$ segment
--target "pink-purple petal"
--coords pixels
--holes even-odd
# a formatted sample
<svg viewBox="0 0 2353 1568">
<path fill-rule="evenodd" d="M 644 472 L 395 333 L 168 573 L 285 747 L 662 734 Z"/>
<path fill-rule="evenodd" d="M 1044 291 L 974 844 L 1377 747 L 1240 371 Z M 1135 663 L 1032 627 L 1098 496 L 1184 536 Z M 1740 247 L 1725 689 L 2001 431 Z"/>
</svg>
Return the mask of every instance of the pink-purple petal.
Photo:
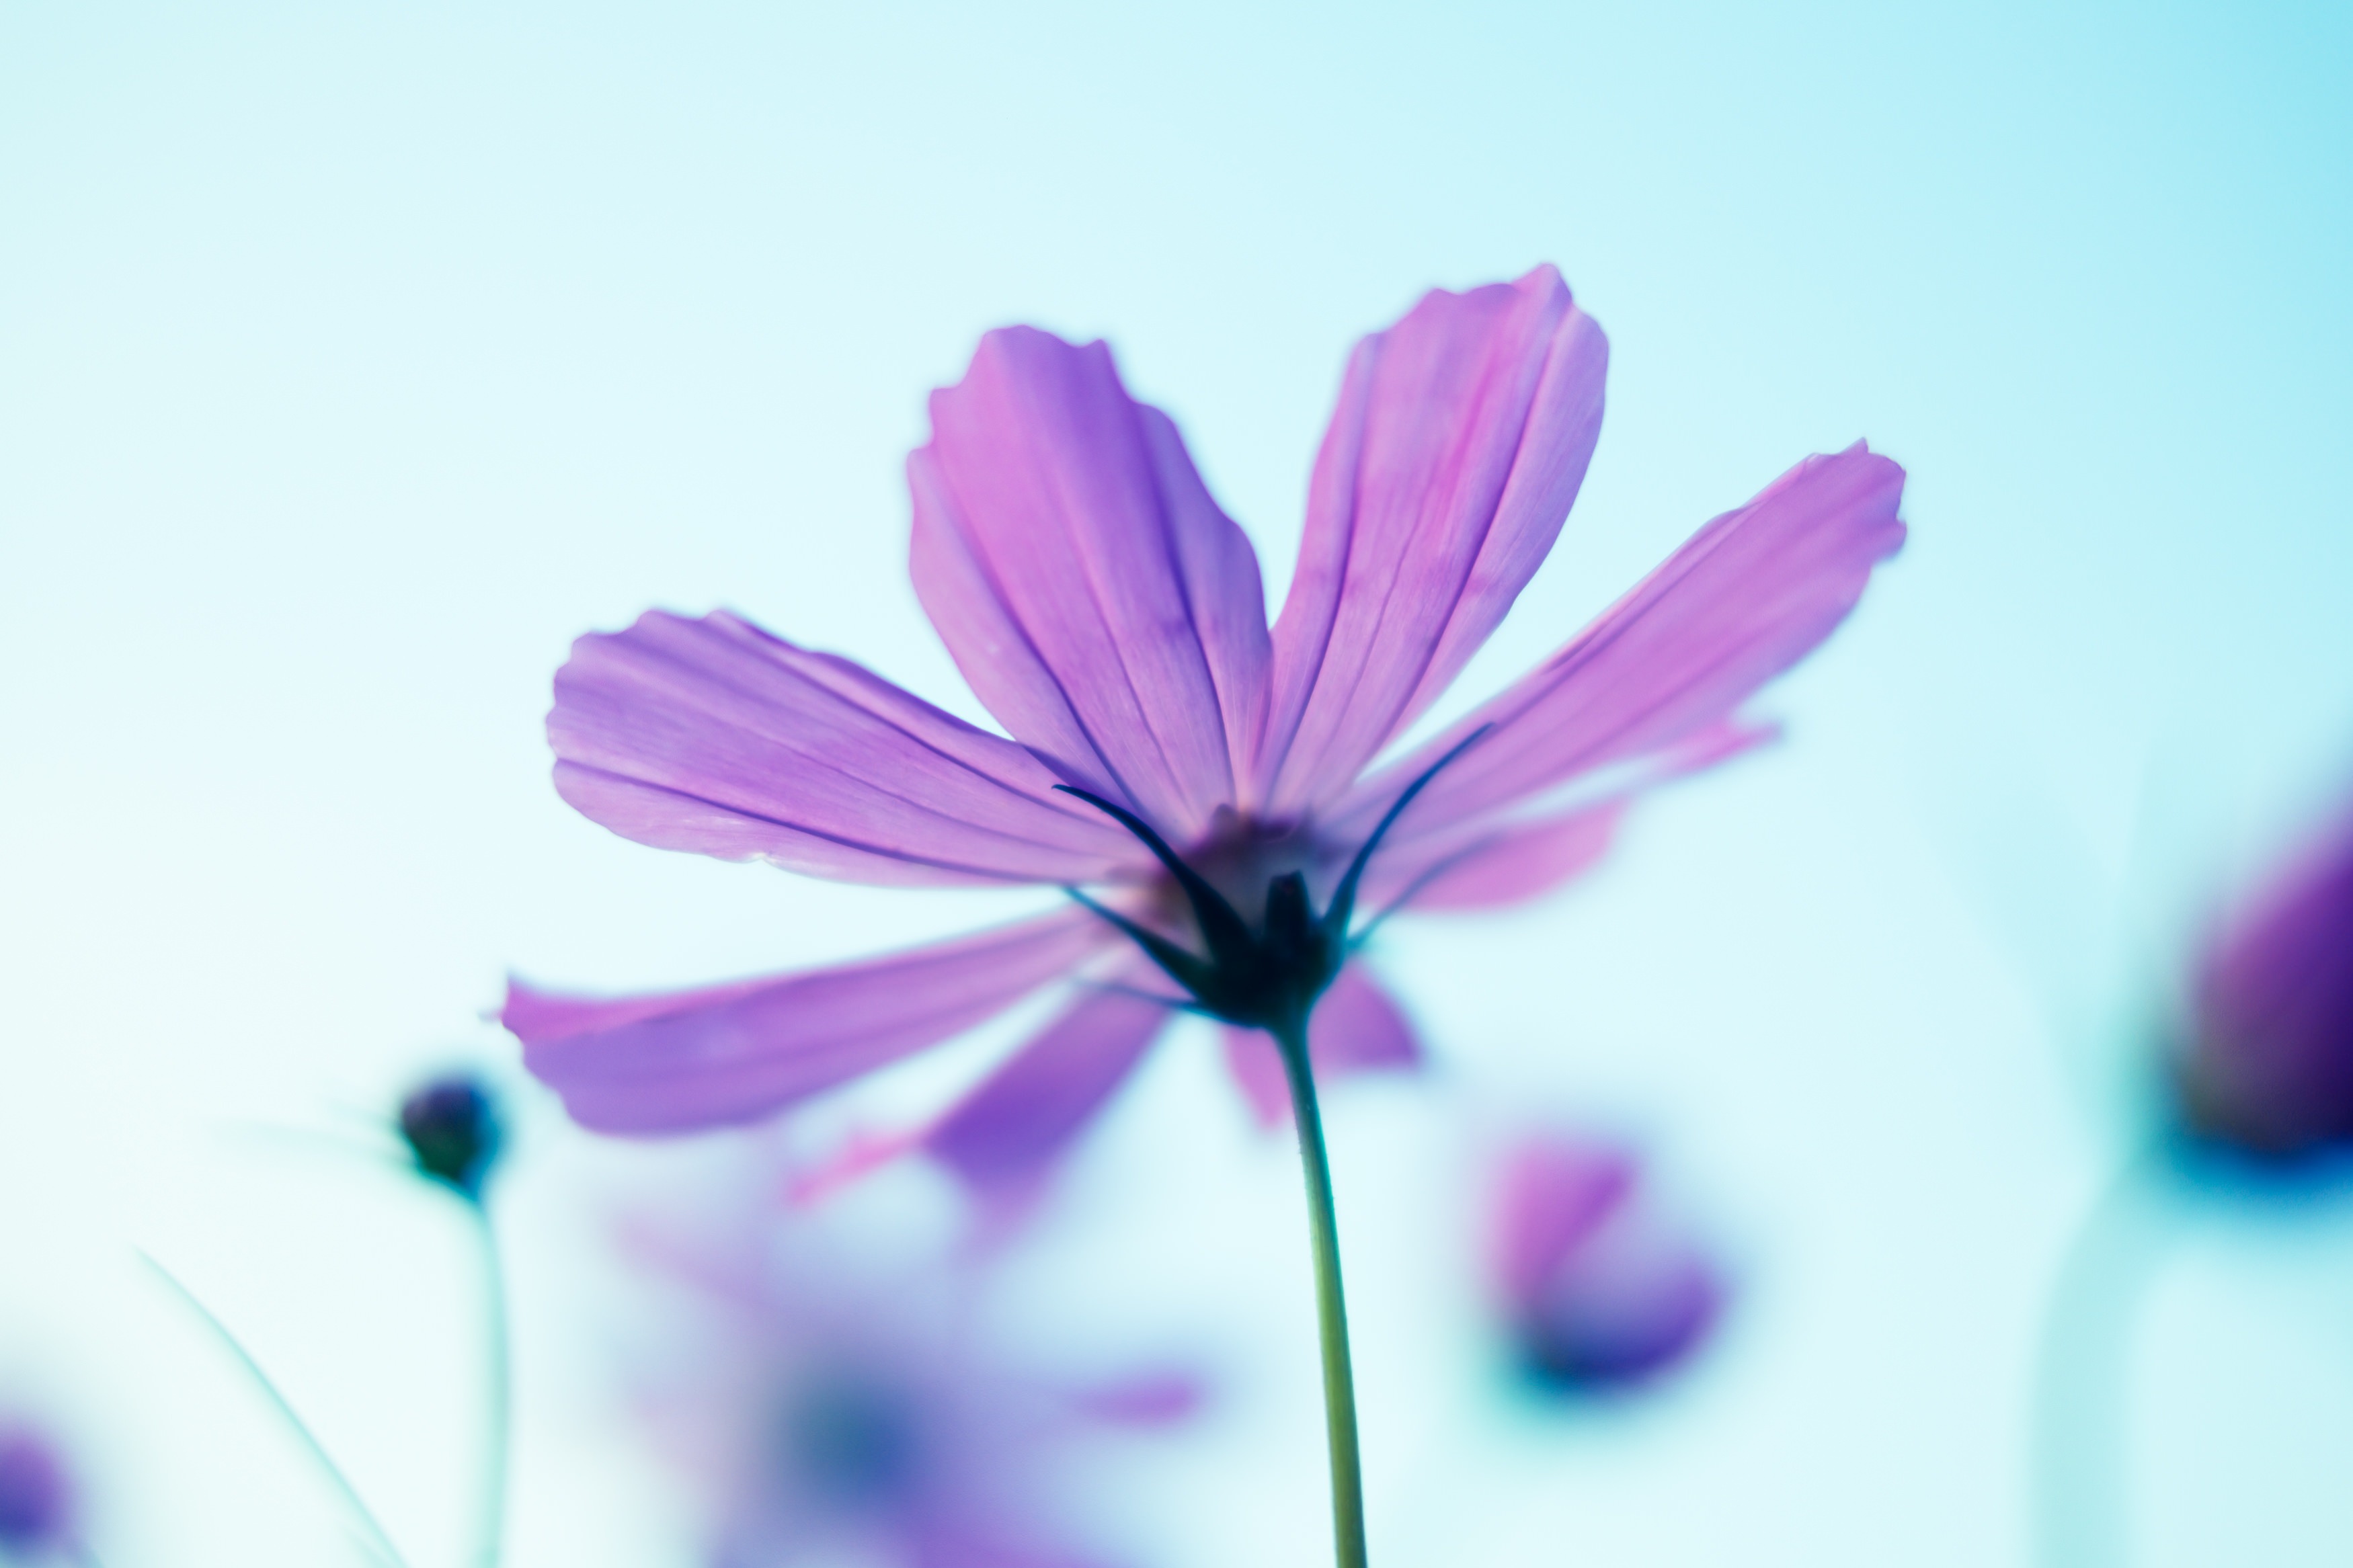
<svg viewBox="0 0 2353 1568">
<path fill-rule="evenodd" d="M 1630 803 L 1622 798 L 1544 817 L 1496 826 L 1456 847 L 1442 839 L 1418 841 L 1408 846 L 1365 885 L 1369 908 L 1382 910 L 1393 905 L 1420 912 L 1464 912 L 1506 908 L 1546 894 L 1593 868 L 1607 852 Z"/>
<path fill-rule="evenodd" d="M 759 858 L 799 871 L 858 881 L 930 885 L 1092 881 L 1137 863 L 1134 843 L 1088 808 L 1051 791 L 1056 775 L 1021 747 L 965 723 L 845 659 L 800 648 L 723 611 L 696 620 L 651 611 L 625 632 L 582 637 L 558 676 L 548 726 L 559 793 L 585 815 L 636 842 L 730 858 Z"/>
<path fill-rule="evenodd" d="M 756 1120 L 977 1025 L 1103 948 L 1109 930 L 1093 915 L 1075 910 L 935 945 L 852 963 L 655 996 L 596 999 L 554 994 L 513 982 L 501 1019 L 523 1045 L 525 1067 L 561 1095 L 573 1119 L 594 1131 L 626 1133 L 680 1132 Z"/>
<path fill-rule="evenodd" d="M 1149 972 L 1131 963 L 1113 973 L 1107 985 L 1091 988 L 934 1125 L 919 1146 L 982 1194 L 1017 1194 L 1031 1187 L 1051 1169 L 1141 1060 L 1146 1049 L 1176 1016 L 1171 1002 L 1126 987 L 1149 982 Z"/>
<path fill-rule="evenodd" d="M 1033 328 L 1009 328 L 987 334 L 963 383 L 933 395 L 933 440 L 908 461 L 915 518 L 911 565 L 919 597 L 975 691 L 1008 731 L 1072 781 L 1130 805 L 1174 838 L 1198 836 L 1217 806 L 1235 800 L 1239 766 L 1256 739 L 1264 706 L 1269 643 L 1258 564 L 1247 539 L 1209 497 L 1167 417 L 1127 396 L 1103 343 L 1077 347 Z"/>
<path fill-rule="evenodd" d="M 1746 506 L 1714 520 L 1642 583 L 1541 667 L 1426 745 L 1357 785 L 1331 816 L 1329 831 L 1341 839 L 1367 831 L 1403 787 L 1482 725 L 1489 731 L 1434 779 L 1397 827 L 1398 843 L 1501 811 L 1613 764 L 1635 762 L 1720 733 L 1734 744 L 1741 731 L 1725 727 L 1736 708 L 1824 640 L 1852 609 L 1875 565 L 1899 549 L 1906 531 L 1897 514 L 1905 476 L 1900 467 L 1858 443 L 1839 455 L 1808 458 Z"/>
<path fill-rule="evenodd" d="M 1447 686 L 1501 620 L 1556 539 L 1586 471 L 1600 426 L 1607 342 L 1548 265 L 1509 285 L 1493 285 L 1460 295 L 1434 289 L 1394 327 L 1366 338 L 1355 353 L 1312 477 L 1306 526 L 1296 576 L 1273 635 L 1273 700 L 1256 772 L 1269 810 L 1307 810 L 1332 798 Z"/>
<path fill-rule="evenodd" d="M 1111 1426 L 1150 1429 L 1172 1425 L 1198 1415 L 1209 1400 L 1209 1389 L 1206 1380 L 1195 1373 L 1170 1370 L 1143 1373 L 1079 1391 L 1072 1403 L 1085 1418 Z"/>
<path fill-rule="evenodd" d="M 1504 813 L 1433 825 L 1409 815 L 1394 828 L 1369 866 L 1361 891 L 1365 910 L 1381 913 L 1403 907 L 1422 912 L 1469 911 L 1504 908 L 1543 895 L 1591 868 L 1606 854 L 1627 808 L 1637 796 L 1689 773 L 1707 769 L 1778 736 L 1773 726 L 1728 721 L 1701 731 L 1610 781 L 1610 788 L 1569 808 L 1525 816 Z"/>
<path fill-rule="evenodd" d="M 1507 1304 L 1517 1311 L 1534 1310 L 1553 1271 L 1632 1194 L 1640 1170 L 1631 1153 L 1610 1143 L 1548 1134 L 1525 1138 L 1514 1147 L 1499 1167 L 1490 1218 L 1489 1253 L 1492 1274 Z"/>
<path fill-rule="evenodd" d="M 1397 1002 L 1366 972 L 1363 963 L 1349 963 L 1317 1005 L 1310 1021 L 1310 1055 L 1319 1088 L 1364 1071 L 1416 1071 L 1425 1057 L 1418 1037 Z M 1228 1028 L 1221 1031 L 1229 1070 L 1261 1125 L 1271 1126 L 1290 1118 L 1291 1100 L 1287 1079 L 1279 1055 L 1271 1039 L 1262 1032 Z"/>
</svg>

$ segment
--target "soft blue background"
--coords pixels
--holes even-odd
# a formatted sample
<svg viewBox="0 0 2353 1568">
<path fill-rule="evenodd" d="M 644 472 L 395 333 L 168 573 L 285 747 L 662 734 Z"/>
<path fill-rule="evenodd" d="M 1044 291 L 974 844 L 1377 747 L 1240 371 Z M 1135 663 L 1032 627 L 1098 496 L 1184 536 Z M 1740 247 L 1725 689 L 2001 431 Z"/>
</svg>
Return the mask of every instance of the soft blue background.
<svg viewBox="0 0 2353 1568">
<path fill-rule="evenodd" d="M 0 8 L 0 1394 L 69 1413 L 93 1457 L 110 1564 L 320 1563 L 346 1549 L 299 1458 L 130 1256 L 147 1247 L 239 1325 L 375 1495 L 422 1568 L 459 1551 L 472 1347 L 456 1221 L 385 1175 L 253 1127 L 336 1127 L 436 1061 L 508 1050 L 479 1019 L 506 969 L 599 987 L 683 983 L 875 949 L 1038 901 L 849 889 L 631 847 L 569 815 L 547 788 L 538 721 L 568 638 L 658 605 L 738 609 L 972 711 L 906 587 L 901 458 L 981 330 L 1015 319 L 1114 341 L 1132 386 L 1170 409 L 1282 587 L 1308 463 L 1347 344 L 1416 297 L 1556 261 L 1614 341 L 1609 426 L 1564 543 L 1463 688 L 1492 690 L 1674 544 L 1805 454 L 1865 436 L 1910 467 L 1914 541 L 1825 655 L 1768 696 L 1790 742 L 1651 805 L 1604 873 L 1525 917 L 1398 927 L 1384 959 L 1444 1058 L 1436 1084 L 1344 1094 L 1333 1120 L 1357 1308 L 1376 1540 L 1384 1563 L 1970 1565 L 2021 1561 L 2027 1363 L 2039 1290 L 2127 1131 L 2117 1067 L 2207 908 L 2353 772 L 2353 547 L 2347 524 L 2353 20 L 2327 6 L 924 7 L 421 5 Z M 1281 1142 L 1255 1139 L 1190 1034 L 1166 1049 L 1087 1147 L 1026 1285 L 1037 1315 L 1101 1347 L 1195 1345 L 1241 1381 L 1207 1439 L 1128 1468 L 1097 1510 L 1140 1564 L 1314 1562 L 1324 1519 L 1295 1176 Z M 2201 1218 L 2132 1343 L 2134 1521 L 2147 1564 L 2337 1563 L 2353 1555 L 2353 1214 Z M 1652 1405 L 1561 1422 L 1511 1405 L 1482 1358 L 1461 1238 L 1468 1149 L 1528 1103 L 1636 1130 L 1742 1261 L 1746 1293 L 1718 1355 Z M 525 1346 L 517 1563 L 667 1563 L 682 1506 L 622 1422 L 594 1259 L 610 1193 L 657 1190 L 681 1160 L 592 1145 L 534 1098 L 506 1209 Z M 981 1065 L 982 1043 L 871 1091 L 912 1107 Z"/>
</svg>

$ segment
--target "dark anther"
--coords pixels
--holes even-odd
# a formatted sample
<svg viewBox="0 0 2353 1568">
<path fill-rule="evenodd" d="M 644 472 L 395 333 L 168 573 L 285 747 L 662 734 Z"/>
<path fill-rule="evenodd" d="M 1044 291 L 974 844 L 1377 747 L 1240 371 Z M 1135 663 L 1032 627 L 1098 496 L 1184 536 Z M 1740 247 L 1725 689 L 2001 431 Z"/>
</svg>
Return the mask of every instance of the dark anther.
<svg viewBox="0 0 2353 1568">
<path fill-rule="evenodd" d="M 1374 852 L 1404 811 L 1435 775 L 1488 731 L 1483 725 L 1455 745 L 1400 793 L 1351 860 L 1322 917 L 1314 914 L 1303 874 L 1292 870 L 1272 878 L 1268 886 L 1261 930 L 1254 931 L 1229 900 L 1179 856 L 1150 825 L 1124 807 L 1074 785 L 1053 786 L 1085 801 L 1120 823 L 1150 849 L 1186 896 L 1208 952 L 1202 956 L 1072 888 L 1070 895 L 1126 934 L 1208 1014 L 1236 1026 L 1282 1031 L 1302 1027 L 1314 1002 L 1336 977 L 1349 950 L 1349 928 L 1361 879 Z"/>
<path fill-rule="evenodd" d="M 1268 886 L 1262 942 L 1270 952 L 1280 958 L 1288 956 L 1294 962 L 1306 962 L 1321 934 L 1313 914 L 1303 874 L 1294 870 L 1274 877 Z"/>
</svg>

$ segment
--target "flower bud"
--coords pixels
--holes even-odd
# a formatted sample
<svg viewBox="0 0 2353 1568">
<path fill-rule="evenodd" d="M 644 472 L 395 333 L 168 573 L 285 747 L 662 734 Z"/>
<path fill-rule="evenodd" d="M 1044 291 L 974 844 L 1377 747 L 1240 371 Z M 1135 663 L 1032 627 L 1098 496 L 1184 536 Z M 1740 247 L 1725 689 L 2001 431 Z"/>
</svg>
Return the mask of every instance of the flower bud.
<svg viewBox="0 0 2353 1568">
<path fill-rule="evenodd" d="M 2284 1160 L 2353 1145 L 2353 814 L 2348 814 L 2279 873 L 2221 932 L 2197 973 L 2188 1038 L 2174 1063 L 2173 1081 L 2181 1114 L 2193 1132 L 2262 1158 Z"/>
<path fill-rule="evenodd" d="M 1522 1363 L 1541 1384 L 1565 1390 L 1605 1391 L 1638 1384 L 1682 1362 L 1703 1342 L 1720 1312 L 1725 1281 L 1697 1242 L 1645 1198 L 1638 1160 L 1620 1146 L 1553 1133 L 1526 1137 L 1514 1146 L 1501 1165 L 1492 1201 L 1490 1263 L 1493 1285 Z"/>
<path fill-rule="evenodd" d="M 485 1088 L 471 1075 L 455 1072 L 430 1080 L 411 1093 L 401 1104 L 398 1120 L 400 1131 L 420 1173 L 449 1185 L 470 1199 L 479 1200 L 482 1185 L 499 1153 L 502 1131 L 495 1103 Z"/>
<path fill-rule="evenodd" d="M 31 1426 L 14 1422 L 0 1422 L 0 1552 L 28 1556 L 66 1547 L 72 1532 L 72 1495 L 66 1468 L 53 1446 Z"/>
</svg>

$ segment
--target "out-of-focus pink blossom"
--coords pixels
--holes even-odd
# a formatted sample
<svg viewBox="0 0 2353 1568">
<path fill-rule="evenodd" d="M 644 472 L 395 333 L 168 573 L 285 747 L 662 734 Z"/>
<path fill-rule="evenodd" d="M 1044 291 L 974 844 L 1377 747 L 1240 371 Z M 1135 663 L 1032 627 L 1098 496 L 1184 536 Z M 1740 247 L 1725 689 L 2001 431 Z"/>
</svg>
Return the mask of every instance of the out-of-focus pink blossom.
<svg viewBox="0 0 2353 1568">
<path fill-rule="evenodd" d="M 1574 1389 L 1609 1390 L 1643 1382 L 1682 1361 L 1701 1344 L 1718 1318 L 1726 1293 L 1723 1274 L 1697 1240 L 1647 1197 L 1637 1157 L 1615 1143 L 1547 1131 L 1513 1143 L 1498 1167 L 1492 1199 L 1489 1262 L 1494 1292 L 1523 1365 L 1547 1384 Z"/>
<path fill-rule="evenodd" d="M 1351 890 L 1366 909 L 1487 910 L 1542 893 L 1595 863 L 1634 792 L 1738 753 L 1764 733 L 1738 717 L 1748 698 L 1829 636 L 1903 538 L 1900 468 L 1862 446 L 1803 460 L 1748 502 L 1711 521 L 1647 579 L 1526 676 L 1422 746 L 1375 766 L 1482 647 L 1553 546 L 1600 431 L 1607 342 L 1552 268 L 1508 284 L 1427 295 L 1401 321 L 1356 345 L 1310 481 L 1302 551 L 1282 614 L 1270 626 L 1252 546 L 1210 497 L 1169 417 L 1127 395 L 1103 342 L 1079 347 L 1027 327 L 987 333 L 962 383 L 932 397 L 933 439 L 911 457 L 913 586 L 966 680 L 1011 739 L 974 728 L 841 658 L 797 647 L 733 615 L 647 614 L 627 631 L 583 637 L 557 677 L 549 726 L 558 792 L 580 812 L 637 842 L 858 881 L 921 886 L 1092 886 L 1107 911 L 1196 954 L 1213 932 L 1141 826 L 1262 940 L 1286 885 L 1345 928 L 1347 866 L 1416 780 L 1430 780 Z M 964 939 L 846 965 L 611 1001 L 512 986 L 502 1019 L 577 1121 L 609 1132 L 670 1132 L 759 1119 L 966 1029 L 1058 979 L 1086 981 L 1069 1005 L 960 1104 L 910 1142 L 983 1189 L 1029 1184 L 1131 1072 L 1172 1015 L 1167 979 L 1104 918 L 1076 908 Z M 1421 1050 L 1406 1018 L 1359 962 L 1338 968 L 1346 931 L 1317 947 L 1308 1051 L 1324 1074 L 1412 1067 Z M 1268 1040 L 1242 1030 L 1228 1041 L 1234 1074 L 1261 1115 L 1280 1116 L 1288 1094 Z"/>
<path fill-rule="evenodd" d="M 2189 1027 L 2175 1068 L 2182 1113 L 2198 1133 L 2266 1158 L 2288 1158 L 2353 1143 L 2353 809 L 2290 860 L 2225 926 L 2205 956 L 2196 979 Z"/>
<path fill-rule="evenodd" d="M 67 1551 L 73 1545 L 75 1527 L 73 1490 L 66 1466 L 53 1442 L 32 1424 L 21 1420 L 0 1418 L 0 1553 L 33 1561 Z"/>
<path fill-rule="evenodd" d="M 1165 1367 L 1109 1378 L 1039 1369 L 1009 1349 L 989 1328 L 985 1302 L 993 1252 L 882 1262 L 797 1212 L 779 1207 L 690 1235 L 638 1222 L 628 1236 L 632 1254 L 678 1288 L 661 1363 L 646 1373 L 645 1416 L 700 1493 L 710 1516 L 708 1561 L 716 1568 L 765 1568 L 782 1563 L 857 1563 L 862 1568 L 1082 1568 L 1100 1560 L 1071 1542 L 1072 1461 L 1112 1433 L 1162 1428 L 1192 1415 L 1204 1396 L 1198 1378 Z"/>
</svg>

